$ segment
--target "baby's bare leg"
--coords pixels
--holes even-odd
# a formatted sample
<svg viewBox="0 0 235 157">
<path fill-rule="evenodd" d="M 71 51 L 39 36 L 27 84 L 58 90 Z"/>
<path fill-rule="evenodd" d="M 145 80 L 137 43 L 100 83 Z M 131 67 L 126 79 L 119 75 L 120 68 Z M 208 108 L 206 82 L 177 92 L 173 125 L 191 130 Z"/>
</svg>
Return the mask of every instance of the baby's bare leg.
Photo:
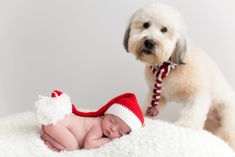
<svg viewBox="0 0 235 157">
<path fill-rule="evenodd" d="M 44 131 L 44 130 L 43 128 L 42 138 L 47 146 L 51 149 L 54 150 L 56 149 L 56 151 L 60 151 L 65 149 L 65 148 L 49 135 Z"/>
<path fill-rule="evenodd" d="M 48 147 L 50 149 L 57 152 L 58 152 L 62 151 L 58 149 L 51 145 L 48 141 L 44 141 L 44 142 Z"/>
<path fill-rule="evenodd" d="M 62 145 L 64 149 L 69 151 L 79 149 L 79 145 L 76 138 L 74 136 L 66 127 L 58 124 L 54 125 L 50 125 L 44 126 L 42 128 L 45 133 L 60 145 Z"/>
</svg>

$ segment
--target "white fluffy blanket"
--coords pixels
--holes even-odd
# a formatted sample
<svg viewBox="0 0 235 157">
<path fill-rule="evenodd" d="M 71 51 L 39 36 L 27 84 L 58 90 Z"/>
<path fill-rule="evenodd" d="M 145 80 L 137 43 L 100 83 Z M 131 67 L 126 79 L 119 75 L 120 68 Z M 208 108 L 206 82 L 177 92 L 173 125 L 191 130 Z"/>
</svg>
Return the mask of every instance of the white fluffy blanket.
<svg viewBox="0 0 235 157">
<path fill-rule="evenodd" d="M 5 117 L 0 119 L 0 157 L 73 157 L 144 157 L 208 157 L 235 157 L 235 154 L 228 145 L 218 138 L 205 131 L 193 131 L 190 129 L 183 128 L 158 120 L 146 119 L 146 123 L 144 128 L 109 143 L 98 149 L 88 150 L 78 150 L 71 152 L 59 152 L 61 153 L 54 152 L 48 149 L 40 138 L 40 130 L 35 118 L 33 112 L 27 112 Z"/>
</svg>

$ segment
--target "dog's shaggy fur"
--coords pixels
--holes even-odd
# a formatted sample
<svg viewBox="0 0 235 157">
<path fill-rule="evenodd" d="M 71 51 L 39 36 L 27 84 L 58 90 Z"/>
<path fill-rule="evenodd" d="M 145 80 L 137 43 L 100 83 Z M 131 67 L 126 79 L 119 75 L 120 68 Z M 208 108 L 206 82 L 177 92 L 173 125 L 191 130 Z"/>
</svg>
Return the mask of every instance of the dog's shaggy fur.
<svg viewBox="0 0 235 157">
<path fill-rule="evenodd" d="M 179 13 L 173 8 L 164 4 L 159 3 L 155 3 L 138 10 L 131 19 L 124 38 L 124 46 L 128 52 L 132 52 L 137 59 L 145 63 L 146 63 L 145 75 L 149 86 L 148 102 L 145 107 L 150 106 L 151 97 L 155 79 L 149 67 L 151 65 L 159 65 L 165 61 L 170 60 L 178 65 L 176 69 L 172 70 L 168 77 L 163 82 L 160 103 L 158 108 L 160 108 L 169 101 L 174 101 L 183 105 L 179 118 L 175 124 L 195 129 L 200 129 L 205 128 L 229 143 L 231 147 L 235 150 L 235 118 L 232 117 L 235 113 L 235 94 L 213 61 L 209 58 L 205 52 L 194 44 L 190 40 L 187 36 L 186 27 L 183 19 Z"/>
</svg>

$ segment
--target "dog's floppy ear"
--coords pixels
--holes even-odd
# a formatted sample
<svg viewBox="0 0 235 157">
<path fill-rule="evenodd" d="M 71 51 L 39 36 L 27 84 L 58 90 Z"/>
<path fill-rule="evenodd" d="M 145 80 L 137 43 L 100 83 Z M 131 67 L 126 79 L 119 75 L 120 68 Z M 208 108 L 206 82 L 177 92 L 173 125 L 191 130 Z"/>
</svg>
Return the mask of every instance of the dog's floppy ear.
<svg viewBox="0 0 235 157">
<path fill-rule="evenodd" d="M 185 64 L 183 61 L 185 55 L 186 49 L 186 39 L 184 38 L 179 38 L 177 42 L 173 53 L 171 57 L 171 61 L 175 63 L 176 64 Z"/>
<path fill-rule="evenodd" d="M 128 44 L 130 29 L 130 25 L 129 25 L 125 32 L 123 43 L 124 47 L 125 48 L 127 52 L 129 52 L 128 49 Z"/>
</svg>

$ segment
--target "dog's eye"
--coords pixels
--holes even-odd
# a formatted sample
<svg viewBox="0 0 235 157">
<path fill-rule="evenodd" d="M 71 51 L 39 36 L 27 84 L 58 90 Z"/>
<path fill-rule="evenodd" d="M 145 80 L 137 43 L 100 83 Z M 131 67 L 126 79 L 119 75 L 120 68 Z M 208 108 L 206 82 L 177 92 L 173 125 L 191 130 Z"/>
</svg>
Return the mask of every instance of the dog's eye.
<svg viewBox="0 0 235 157">
<path fill-rule="evenodd" d="M 145 22 L 143 25 L 143 27 L 147 29 L 148 27 L 149 29 L 150 23 L 149 22 Z"/>
<path fill-rule="evenodd" d="M 161 28 L 161 32 L 164 33 L 168 31 L 166 27 L 162 27 L 164 28 Z"/>
</svg>

